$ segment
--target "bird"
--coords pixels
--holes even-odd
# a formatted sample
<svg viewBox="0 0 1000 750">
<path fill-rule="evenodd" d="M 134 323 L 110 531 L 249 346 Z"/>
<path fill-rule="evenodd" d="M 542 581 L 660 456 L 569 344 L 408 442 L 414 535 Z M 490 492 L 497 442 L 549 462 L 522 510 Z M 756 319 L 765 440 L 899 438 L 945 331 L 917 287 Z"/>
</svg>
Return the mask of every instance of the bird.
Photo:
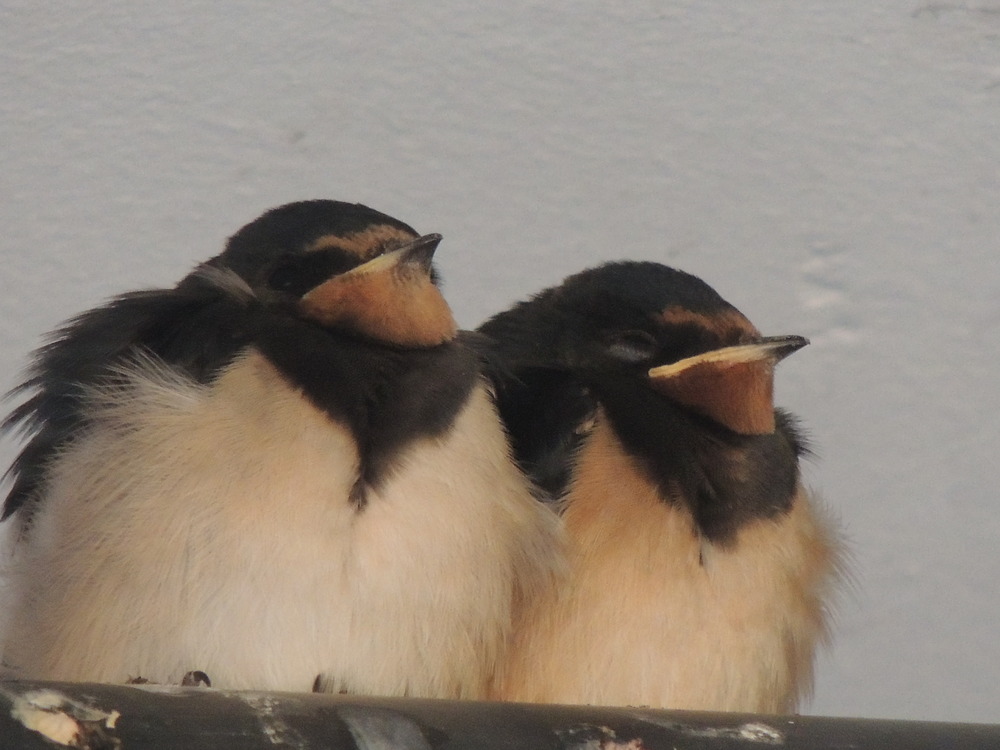
<svg viewBox="0 0 1000 750">
<path fill-rule="evenodd" d="M 216 688 L 338 692 L 459 699 L 483 697 L 501 659 L 519 606 L 551 586 L 560 566 L 560 526 L 514 461 L 477 348 L 465 341 L 439 288 L 433 256 L 441 235 L 420 235 L 405 223 L 361 204 L 310 199 L 273 208 L 235 233 L 220 254 L 199 265 L 173 287 L 126 293 L 67 322 L 38 350 L 4 429 L 20 433 L 26 443 L 8 471 L 11 487 L 2 509 L 5 523 L 16 524 L 14 558 L 7 575 L 13 594 L 1 659 L 16 677 L 75 681 L 209 684 Z"/>
<path fill-rule="evenodd" d="M 487 320 L 478 330 L 492 341 L 498 402 L 521 467 L 558 500 L 553 507 L 566 524 L 568 575 L 558 589 L 534 600 L 514 631 L 512 648 L 491 693 L 494 698 L 515 701 L 771 713 L 792 712 L 811 686 L 815 649 L 828 638 L 830 602 L 842 569 L 841 537 L 828 509 L 803 486 L 798 462 L 809 450 L 796 418 L 773 405 L 773 366 L 809 342 L 798 335 L 763 337 L 747 318 L 700 278 L 653 261 L 613 261 L 578 273 Z"/>
</svg>

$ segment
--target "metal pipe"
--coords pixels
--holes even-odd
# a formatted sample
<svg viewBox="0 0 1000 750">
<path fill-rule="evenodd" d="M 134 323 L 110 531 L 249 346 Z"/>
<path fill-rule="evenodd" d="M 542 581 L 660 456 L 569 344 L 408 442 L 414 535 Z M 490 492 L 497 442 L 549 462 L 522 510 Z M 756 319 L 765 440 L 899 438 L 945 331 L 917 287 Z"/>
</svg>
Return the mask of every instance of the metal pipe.
<svg viewBox="0 0 1000 750">
<path fill-rule="evenodd" d="M 58 747 L 114 750 L 170 748 L 228 750 L 291 748 L 308 750 L 646 750 L 801 748 L 811 750 L 853 748 L 859 750 L 964 750 L 1000 748 L 1000 725 L 945 723 L 803 716 L 766 716 L 601 707 L 448 701 L 321 694 L 268 693 L 160 686 L 0 681 L 0 750 L 29 750 Z"/>
</svg>

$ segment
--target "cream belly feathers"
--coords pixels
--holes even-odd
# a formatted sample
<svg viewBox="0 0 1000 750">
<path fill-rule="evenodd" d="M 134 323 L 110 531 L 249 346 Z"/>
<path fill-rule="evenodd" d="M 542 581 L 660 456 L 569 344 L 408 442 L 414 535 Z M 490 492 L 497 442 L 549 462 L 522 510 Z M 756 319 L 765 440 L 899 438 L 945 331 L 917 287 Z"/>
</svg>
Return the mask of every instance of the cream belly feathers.
<svg viewBox="0 0 1000 750">
<path fill-rule="evenodd" d="M 831 531 L 801 486 L 789 513 L 778 518 L 756 520 L 740 530 L 731 546 L 719 547 L 695 535 L 691 515 L 677 504 L 665 504 L 622 447 L 605 420 L 598 421 L 580 459 L 580 469 L 566 497 L 564 518 L 569 539 L 569 581 L 557 595 L 537 599 L 521 623 L 498 696 L 515 701 L 668 707 L 678 709 L 782 713 L 794 710 L 798 697 L 811 686 L 814 649 L 826 638 L 826 604 L 838 550 Z"/>
<path fill-rule="evenodd" d="M 515 601 L 538 598 L 546 586 L 556 535 L 554 519 L 531 495 L 525 481 L 505 457 L 505 440 L 485 386 L 478 385 L 447 436 L 414 444 L 398 469 L 399 481 L 389 480 L 360 513 L 344 501 L 358 470 L 353 440 L 285 383 L 268 361 L 252 351 L 223 372 L 214 387 L 200 386 L 148 359 L 131 370 L 127 391 L 95 396 L 88 407 L 95 427 L 60 459 L 14 575 L 24 599 L 11 624 L 4 656 L 17 673 L 31 678 L 120 682 L 136 677 L 176 684 L 189 669 L 205 670 L 217 687 L 308 691 L 319 673 L 327 674 L 334 690 L 481 698 L 508 633 Z"/>
</svg>

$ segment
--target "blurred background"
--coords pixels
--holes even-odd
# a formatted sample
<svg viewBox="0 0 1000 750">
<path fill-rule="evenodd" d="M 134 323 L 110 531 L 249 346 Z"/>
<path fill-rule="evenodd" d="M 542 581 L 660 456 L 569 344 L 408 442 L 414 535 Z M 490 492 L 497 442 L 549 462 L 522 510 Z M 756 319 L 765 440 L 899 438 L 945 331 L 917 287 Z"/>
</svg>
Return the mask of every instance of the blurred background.
<svg viewBox="0 0 1000 750">
<path fill-rule="evenodd" d="M 767 334 L 804 334 L 813 344 L 778 369 L 777 401 L 805 419 L 818 453 L 805 474 L 840 519 L 850 540 L 854 581 L 840 599 L 834 645 L 821 657 L 814 700 L 803 708 L 813 714 L 1000 722 L 1000 526 L 995 487 L 1000 477 L 1000 335 L 1000 8 L 984 3 L 668 0 L 621 3 L 507 1 L 502 8 L 448 0 L 433 3 L 325 2 L 62 2 L 57 5 L 7 0 L 0 9 L 0 388 L 12 387 L 42 335 L 68 317 L 124 290 L 173 284 L 197 262 L 218 253 L 229 235 L 269 207 L 299 199 L 325 197 L 362 202 L 445 238 L 437 256 L 448 299 L 466 327 L 579 269 L 617 258 L 653 259 L 702 276 Z M 17 446 L 9 437 L 0 444 L 0 464 L 9 465 Z"/>
</svg>

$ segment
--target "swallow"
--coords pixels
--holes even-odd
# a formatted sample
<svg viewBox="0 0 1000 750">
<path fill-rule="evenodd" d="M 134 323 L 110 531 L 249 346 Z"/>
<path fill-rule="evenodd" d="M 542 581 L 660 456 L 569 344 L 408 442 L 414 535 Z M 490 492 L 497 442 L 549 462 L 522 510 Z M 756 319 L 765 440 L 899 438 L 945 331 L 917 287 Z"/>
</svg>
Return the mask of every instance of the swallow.
<svg viewBox="0 0 1000 750">
<path fill-rule="evenodd" d="M 826 639 L 828 598 L 838 574 L 840 555 L 837 530 L 802 484 L 798 462 L 808 449 L 795 417 L 773 406 L 773 369 L 780 360 L 809 343 L 800 336 L 763 337 L 747 318 L 698 277 L 652 262 L 614 262 L 581 272 L 488 320 L 479 330 L 491 339 L 496 355 L 498 401 L 521 466 L 556 497 L 568 538 L 568 577 L 557 593 L 534 601 L 515 632 L 510 656 L 493 692 L 497 699 L 533 702 L 645 706 L 679 709 L 776 713 L 792 711 L 811 683 L 815 647 Z"/>
<path fill-rule="evenodd" d="M 25 432 L 26 443 L 8 472 L 12 485 L 2 510 L 7 523 L 18 523 L 11 581 L 16 593 L 2 660 L 19 678 L 177 684 L 193 674 L 217 688 L 341 692 L 450 698 L 482 698 L 502 658 L 519 602 L 539 595 L 552 581 L 561 530 L 514 462 L 478 353 L 465 342 L 440 291 L 432 260 L 441 235 L 420 235 L 401 221 L 361 205 L 317 199 L 273 209 L 232 235 L 222 253 L 199 266 L 172 288 L 127 293 L 68 322 L 38 352 L 6 429 Z"/>
</svg>

